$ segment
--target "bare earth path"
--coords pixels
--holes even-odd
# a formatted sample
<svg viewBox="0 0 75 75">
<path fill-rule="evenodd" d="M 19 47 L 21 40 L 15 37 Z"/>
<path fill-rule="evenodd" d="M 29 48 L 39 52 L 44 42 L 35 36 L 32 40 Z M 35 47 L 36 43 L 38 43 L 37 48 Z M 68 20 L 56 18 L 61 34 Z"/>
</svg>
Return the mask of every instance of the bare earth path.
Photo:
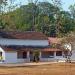
<svg viewBox="0 0 75 75">
<path fill-rule="evenodd" d="M 67 64 L 63 63 L 52 63 L 48 64 L 45 64 L 37 66 L 39 65 L 35 66 L 34 66 L 20 67 L 0 67 L 0 75 L 75 75 L 75 63 L 65 63 Z"/>
</svg>

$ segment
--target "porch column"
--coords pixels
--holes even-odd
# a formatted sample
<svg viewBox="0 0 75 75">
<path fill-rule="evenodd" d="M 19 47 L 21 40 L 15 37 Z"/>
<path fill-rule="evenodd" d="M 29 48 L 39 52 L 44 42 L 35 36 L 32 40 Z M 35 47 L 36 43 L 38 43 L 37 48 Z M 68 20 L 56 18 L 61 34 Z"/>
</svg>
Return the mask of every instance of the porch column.
<svg viewBox="0 0 75 75">
<path fill-rule="evenodd" d="M 56 56 L 56 50 L 54 53 L 54 59 Z"/>
<path fill-rule="evenodd" d="M 30 54 L 28 50 L 27 53 L 27 58 L 30 62 Z"/>
<path fill-rule="evenodd" d="M 39 58 L 41 62 L 41 50 L 39 53 Z"/>
</svg>

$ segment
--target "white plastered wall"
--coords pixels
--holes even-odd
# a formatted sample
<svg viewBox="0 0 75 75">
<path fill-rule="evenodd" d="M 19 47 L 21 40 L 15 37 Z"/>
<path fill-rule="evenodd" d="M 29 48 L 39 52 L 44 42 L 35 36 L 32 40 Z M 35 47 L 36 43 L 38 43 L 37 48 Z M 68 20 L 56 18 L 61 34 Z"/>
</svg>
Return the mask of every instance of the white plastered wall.
<svg viewBox="0 0 75 75">
<path fill-rule="evenodd" d="M 5 52 L 0 46 L 0 52 L 2 52 L 2 60 L 5 60 Z"/>
</svg>

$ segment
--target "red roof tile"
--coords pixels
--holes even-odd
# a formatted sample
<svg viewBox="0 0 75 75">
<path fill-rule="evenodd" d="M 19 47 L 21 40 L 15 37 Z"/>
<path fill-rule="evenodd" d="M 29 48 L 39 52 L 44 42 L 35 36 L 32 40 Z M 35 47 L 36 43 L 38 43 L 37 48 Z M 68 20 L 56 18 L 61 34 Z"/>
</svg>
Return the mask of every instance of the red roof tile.
<svg viewBox="0 0 75 75">
<path fill-rule="evenodd" d="M 26 39 L 31 40 L 47 40 L 48 39 L 46 35 L 45 35 L 41 32 L 33 32 L 35 31 L 24 32 L 16 31 L 18 32 L 12 31 L 0 31 L 0 37 L 13 39 L 24 39 L 28 40 Z"/>
<path fill-rule="evenodd" d="M 6 51 L 33 51 L 33 49 L 35 50 L 37 48 L 21 48 L 20 50 L 14 50 L 11 48 L 1 47 Z M 60 49 L 54 48 L 41 48 L 43 49 L 38 48 L 37 50 L 46 51 L 62 51 Z"/>
<path fill-rule="evenodd" d="M 59 44 L 61 43 L 59 42 L 63 39 L 59 38 L 49 37 L 48 39 L 50 44 L 51 43 L 54 44 L 52 43 Z"/>
<path fill-rule="evenodd" d="M 42 49 L 42 51 L 62 51 L 60 49 L 54 48 L 46 48 Z"/>
</svg>

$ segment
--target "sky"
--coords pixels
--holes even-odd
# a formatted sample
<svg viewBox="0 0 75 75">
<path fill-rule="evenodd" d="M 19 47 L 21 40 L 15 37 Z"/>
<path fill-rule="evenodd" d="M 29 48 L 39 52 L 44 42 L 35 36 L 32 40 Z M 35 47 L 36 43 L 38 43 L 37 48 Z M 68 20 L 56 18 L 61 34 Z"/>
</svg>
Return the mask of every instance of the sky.
<svg viewBox="0 0 75 75">
<path fill-rule="evenodd" d="M 75 0 L 62 0 L 63 2 L 63 6 L 62 6 L 64 10 L 68 10 L 69 6 L 75 3 Z"/>
<path fill-rule="evenodd" d="M 68 11 L 69 6 L 75 3 L 75 0 L 61 0 L 62 2 L 62 6 L 64 10 Z M 23 5 L 28 3 L 28 0 L 16 0 L 15 3 L 20 4 L 20 3 L 23 4 Z M 38 0 L 41 1 L 51 1 L 49 0 Z"/>
</svg>

